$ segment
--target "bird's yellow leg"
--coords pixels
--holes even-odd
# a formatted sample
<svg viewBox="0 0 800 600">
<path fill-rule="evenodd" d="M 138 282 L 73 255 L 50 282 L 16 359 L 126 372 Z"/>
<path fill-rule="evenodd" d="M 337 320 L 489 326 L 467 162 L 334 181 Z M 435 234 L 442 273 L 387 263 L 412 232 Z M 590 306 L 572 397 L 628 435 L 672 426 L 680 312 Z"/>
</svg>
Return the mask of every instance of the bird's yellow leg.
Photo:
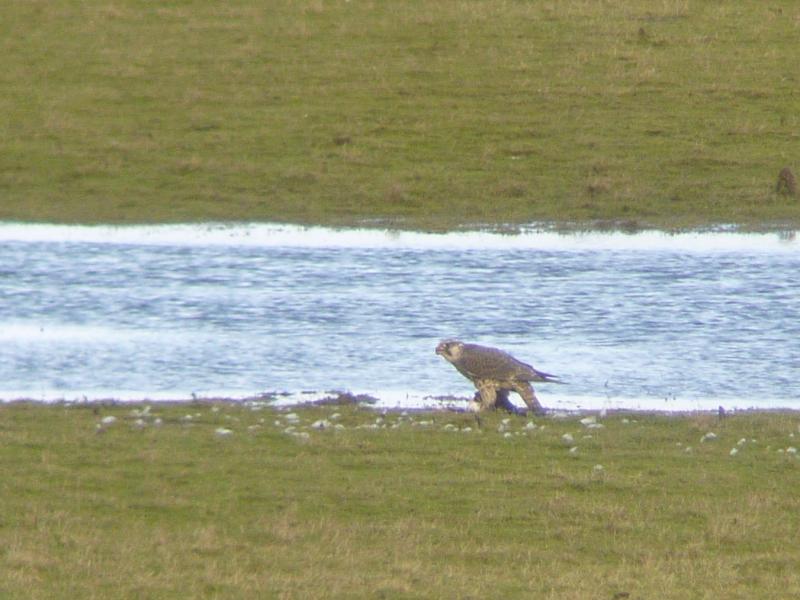
<svg viewBox="0 0 800 600">
<path fill-rule="evenodd" d="M 541 414 L 545 412 L 543 408 L 535 394 L 533 387 L 528 382 L 516 382 L 514 385 L 514 389 L 522 398 L 528 408 L 536 414 Z"/>
<path fill-rule="evenodd" d="M 497 398 L 497 389 L 492 383 L 484 381 L 475 382 L 481 399 L 481 411 L 494 409 Z"/>
</svg>

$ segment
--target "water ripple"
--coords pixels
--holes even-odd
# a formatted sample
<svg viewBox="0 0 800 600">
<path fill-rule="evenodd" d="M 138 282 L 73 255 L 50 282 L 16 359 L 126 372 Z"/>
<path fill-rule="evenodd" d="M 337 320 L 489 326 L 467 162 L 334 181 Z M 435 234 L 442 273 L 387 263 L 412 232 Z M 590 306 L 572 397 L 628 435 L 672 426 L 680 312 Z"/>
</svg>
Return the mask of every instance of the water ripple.
<svg viewBox="0 0 800 600">
<path fill-rule="evenodd" d="M 212 390 L 234 396 L 273 390 L 344 389 L 409 396 L 471 394 L 470 385 L 432 352 L 439 338 L 455 337 L 501 346 L 544 370 L 561 374 L 570 385 L 541 390 L 544 404 L 671 407 L 699 404 L 800 406 L 800 281 L 800 250 L 791 237 L 719 234 L 668 236 L 664 234 L 567 236 L 530 232 L 518 237 L 471 233 L 442 236 L 290 228 L 279 226 L 128 228 L 95 228 L 0 225 L 0 396 L 74 397 L 104 394 L 183 397 Z"/>
</svg>

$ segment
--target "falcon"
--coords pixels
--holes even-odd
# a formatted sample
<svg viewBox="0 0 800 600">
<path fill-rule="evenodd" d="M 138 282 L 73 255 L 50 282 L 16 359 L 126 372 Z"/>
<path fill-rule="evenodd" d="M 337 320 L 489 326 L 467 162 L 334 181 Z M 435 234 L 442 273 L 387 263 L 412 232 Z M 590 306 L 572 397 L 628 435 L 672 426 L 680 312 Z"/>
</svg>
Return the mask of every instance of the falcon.
<svg viewBox="0 0 800 600">
<path fill-rule="evenodd" d="M 530 410 L 538 414 L 545 413 L 535 394 L 530 382 L 539 382 L 562 383 L 557 376 L 539 371 L 530 365 L 518 360 L 506 352 L 496 348 L 463 342 L 456 340 L 446 340 L 439 343 L 436 348 L 436 353 L 442 356 L 475 385 L 477 390 L 476 399 L 480 401 L 479 410 L 485 410 L 497 407 L 513 410 L 513 406 L 508 400 L 508 393 L 513 391 L 520 395 Z"/>
</svg>

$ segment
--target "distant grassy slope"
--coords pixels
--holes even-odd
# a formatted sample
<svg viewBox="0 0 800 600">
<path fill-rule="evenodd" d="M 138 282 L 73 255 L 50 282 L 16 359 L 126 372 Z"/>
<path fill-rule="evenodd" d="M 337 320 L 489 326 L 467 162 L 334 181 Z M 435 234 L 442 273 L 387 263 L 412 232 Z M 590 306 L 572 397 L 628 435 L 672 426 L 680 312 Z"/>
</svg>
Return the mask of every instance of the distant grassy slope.
<svg viewBox="0 0 800 600">
<path fill-rule="evenodd" d="M 798 442 L 797 414 L 740 414 L 720 422 L 714 417 L 613 416 L 603 420 L 603 429 L 586 429 L 577 419 L 536 419 L 537 429 L 526 429 L 527 419 L 488 414 L 481 430 L 471 415 L 448 414 L 378 415 L 374 412 L 340 407 L 298 411 L 297 423 L 270 409 L 254 412 L 238 405 L 155 406 L 144 416 L 140 406 L 82 407 L 0 404 L 0 492 L 0 597 L 36 600 L 58 598 L 243 598 L 549 598 L 567 600 L 662 598 L 786 599 L 800 597 L 800 501 L 796 493 L 800 459 L 786 450 Z M 317 431 L 310 424 L 323 417 L 345 429 Z M 118 419 L 96 434 L 96 426 L 108 415 Z M 715 441 L 699 441 L 711 429 L 719 436 Z M 233 431 L 226 438 L 214 433 L 220 426 Z M 563 442 L 565 432 L 575 437 L 572 445 Z"/>
<path fill-rule="evenodd" d="M 791 1 L 629 2 L 332 1 L 119 1 L 9 0 L 0 19 L 0 218 L 76 222 L 147 222 L 222 219 L 272 220 L 343 225 L 376 218 L 399 226 L 451 228 L 462 224 L 524 222 L 533 220 L 626 222 L 670 228 L 732 221 L 747 225 L 800 224 L 800 201 L 773 193 L 778 169 L 787 164 L 800 171 L 800 5 Z"/>
</svg>

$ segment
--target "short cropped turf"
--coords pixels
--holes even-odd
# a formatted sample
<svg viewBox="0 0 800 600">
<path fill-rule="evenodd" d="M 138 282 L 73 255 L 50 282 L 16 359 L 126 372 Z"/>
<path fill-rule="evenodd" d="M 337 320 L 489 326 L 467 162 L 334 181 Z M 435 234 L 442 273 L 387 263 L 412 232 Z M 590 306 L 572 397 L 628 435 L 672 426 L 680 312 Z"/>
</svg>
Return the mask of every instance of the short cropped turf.
<svg viewBox="0 0 800 600">
<path fill-rule="evenodd" d="M 0 598 L 556 598 L 560 599 L 623 598 L 788 598 L 800 595 L 800 501 L 798 497 L 800 416 L 790 413 L 749 413 L 730 416 L 618 414 L 581 422 L 587 415 L 530 419 L 494 413 L 481 418 L 452 412 L 380 413 L 356 407 L 284 409 L 236 404 L 43 405 L 18 403 L 0 405 L 0 491 Z"/>
<path fill-rule="evenodd" d="M 544 221 L 563 226 L 680 228 L 733 223 L 748 228 L 800 227 L 800 199 L 775 193 L 776 174 L 786 165 L 800 173 L 800 117 L 798 113 L 800 5 L 787 0 L 662 1 L 487 2 L 463 0 L 381 2 L 356 0 L 267 1 L 13 0 L 4 3 L 0 29 L 0 220 L 112 223 L 235 220 L 438 229 Z"/>
</svg>

